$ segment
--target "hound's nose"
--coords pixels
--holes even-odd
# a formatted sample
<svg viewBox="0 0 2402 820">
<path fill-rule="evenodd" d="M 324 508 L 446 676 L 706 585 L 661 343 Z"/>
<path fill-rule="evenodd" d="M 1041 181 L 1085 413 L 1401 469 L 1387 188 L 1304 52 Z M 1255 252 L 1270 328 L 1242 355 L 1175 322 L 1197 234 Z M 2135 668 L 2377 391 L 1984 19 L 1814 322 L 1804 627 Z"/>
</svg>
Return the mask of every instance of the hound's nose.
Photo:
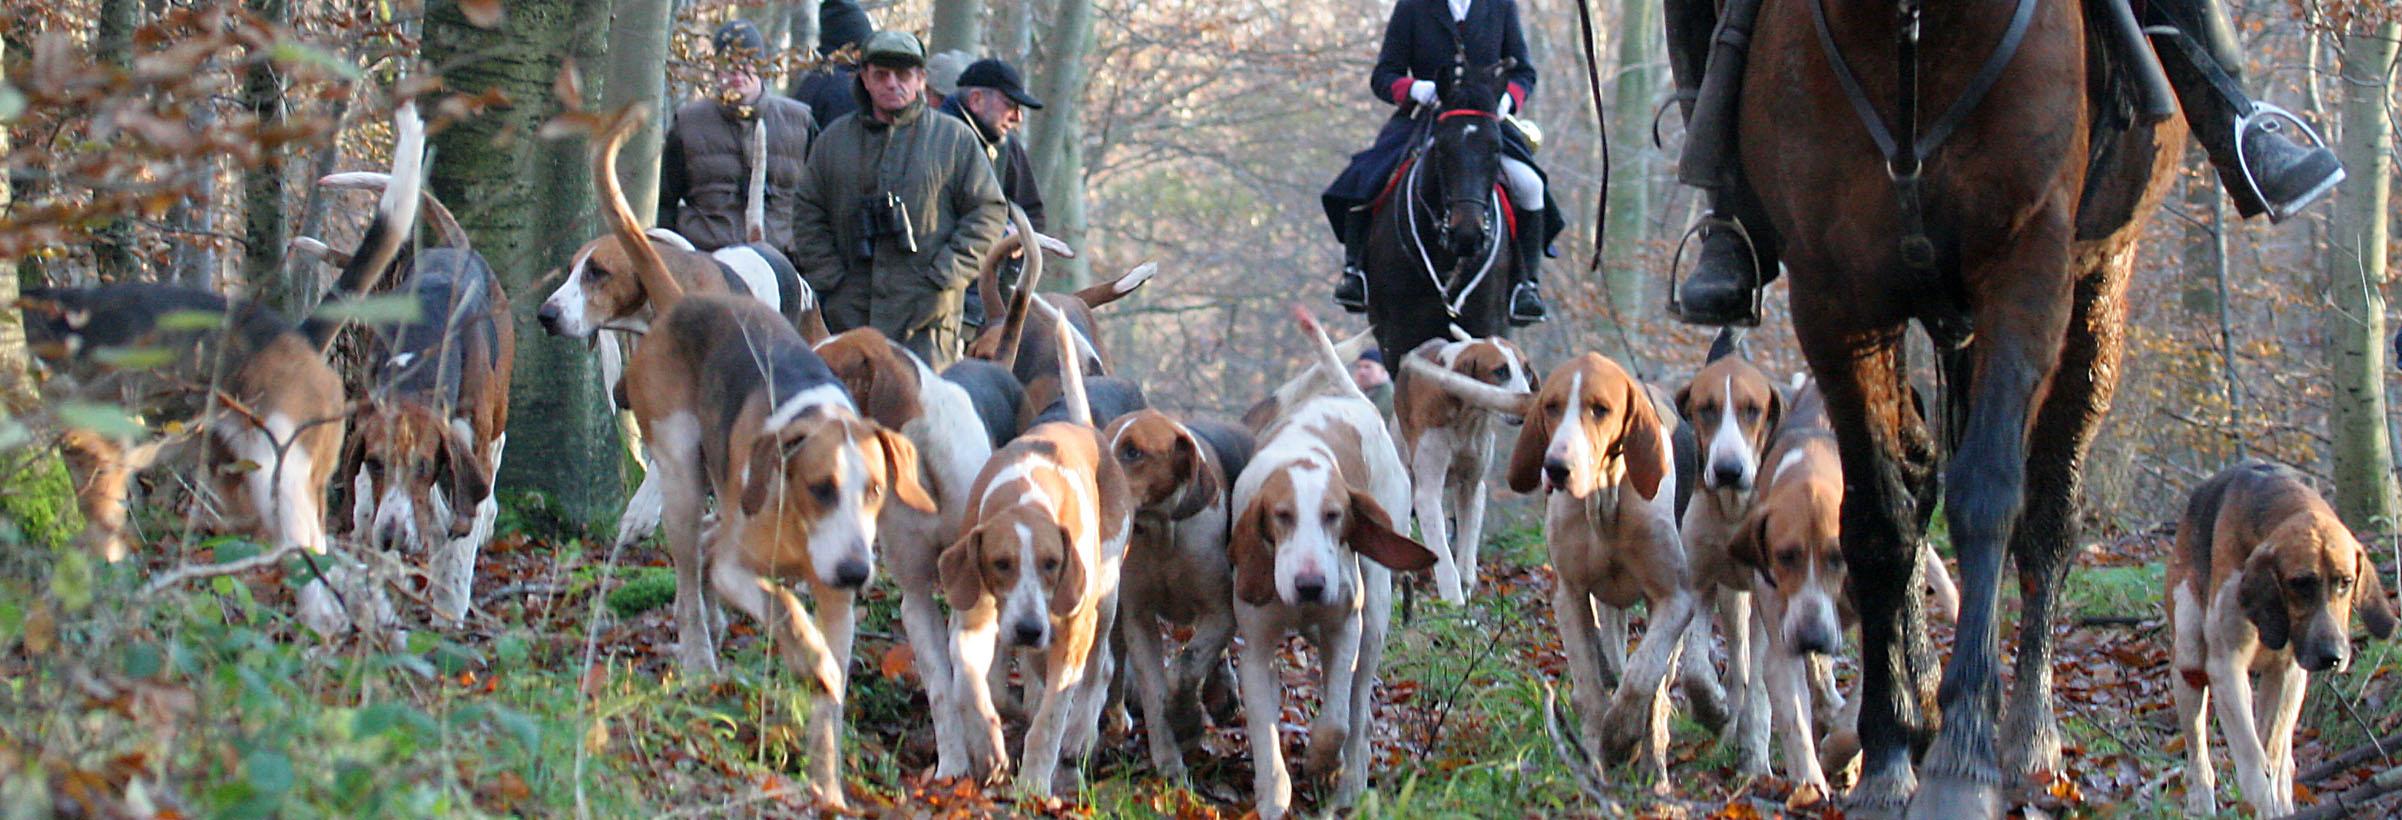
<svg viewBox="0 0 2402 820">
<path fill-rule="evenodd" d="M 1805 654 L 1830 655 L 1837 649 L 1835 633 L 1822 624 L 1812 624 L 1801 629 L 1795 637 L 1796 648 Z"/>
<path fill-rule="evenodd" d="M 1016 643 L 1021 646 L 1035 646 L 1041 644 L 1045 632 L 1044 625 L 1038 622 L 1030 620 L 1022 620 L 1017 622 L 1013 628 L 1013 636 Z"/>
<path fill-rule="evenodd" d="M 2348 663 L 2348 654 L 2345 650 L 2326 647 L 2311 647 L 2297 653 L 2296 662 L 2306 670 L 2312 672 L 2341 671 Z"/>
<path fill-rule="evenodd" d="M 1713 487 L 1723 489 L 1748 490 L 1748 484 L 1744 479 L 1744 472 L 1741 465 L 1730 461 L 1713 464 L 1711 474 Z"/>
<path fill-rule="evenodd" d="M 551 303 L 546 302 L 537 310 L 537 318 L 540 325 L 550 334 L 557 335 L 561 333 L 558 325 L 560 318 L 560 310 Z"/>
<path fill-rule="evenodd" d="M 1570 467 L 1564 459 L 1554 457 L 1546 459 L 1544 463 L 1544 473 L 1549 482 L 1555 486 L 1564 485 L 1568 482 L 1570 475 Z"/>
<path fill-rule="evenodd" d="M 1314 603 L 1320 601 L 1326 590 L 1326 583 L 1323 575 L 1298 575 L 1294 581 L 1295 593 L 1301 603 Z"/>
<path fill-rule="evenodd" d="M 871 569 L 867 562 L 854 558 L 844 560 L 836 566 L 835 581 L 837 586 L 847 589 L 855 589 L 864 585 L 870 579 Z"/>
</svg>

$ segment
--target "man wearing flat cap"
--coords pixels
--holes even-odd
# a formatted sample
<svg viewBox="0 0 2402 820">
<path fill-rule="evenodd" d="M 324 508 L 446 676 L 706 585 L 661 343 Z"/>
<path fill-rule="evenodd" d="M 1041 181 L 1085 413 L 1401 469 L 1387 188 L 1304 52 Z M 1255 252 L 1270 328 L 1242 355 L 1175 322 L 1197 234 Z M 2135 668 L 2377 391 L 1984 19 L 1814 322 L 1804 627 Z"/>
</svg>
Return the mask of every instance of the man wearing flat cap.
<svg viewBox="0 0 2402 820">
<path fill-rule="evenodd" d="M 744 218 L 751 167 L 766 161 L 765 242 L 789 256 L 793 249 L 792 216 L 812 137 L 819 127 L 808 105 L 764 90 L 759 75 L 765 56 L 765 39 L 750 22 L 737 19 L 720 26 L 713 38 L 716 85 L 711 96 L 679 106 L 663 142 L 656 225 L 681 233 L 703 252 L 745 242 Z M 765 157 L 752 157 L 754 127 L 766 130 Z"/>
<path fill-rule="evenodd" d="M 976 274 L 983 253 L 1000 236 L 1007 206 L 976 132 L 960 119 L 930 114 L 923 98 L 925 53 L 917 38 L 905 32 L 886 30 L 871 35 L 862 46 L 863 63 L 854 90 L 860 109 L 827 125 L 812 151 L 796 203 L 794 262 L 818 295 L 828 329 L 838 333 L 855 327 L 875 327 L 940 368 L 959 358 L 963 291 Z"/>
<path fill-rule="evenodd" d="M 1015 133 L 1023 121 L 1025 110 L 1042 110 L 1043 102 L 1027 91 L 1018 70 L 1003 60 L 988 58 L 967 65 L 957 78 L 955 90 L 945 101 L 941 110 L 967 123 L 976 134 L 1000 184 L 1006 200 L 1024 210 L 1031 225 L 1038 231 L 1047 231 L 1043 199 L 1027 152 Z M 965 299 L 965 325 L 981 327 L 985 319 L 976 284 L 972 282 Z M 1000 273 L 1005 290 L 1014 288 L 1020 266 L 1013 262 Z"/>
</svg>

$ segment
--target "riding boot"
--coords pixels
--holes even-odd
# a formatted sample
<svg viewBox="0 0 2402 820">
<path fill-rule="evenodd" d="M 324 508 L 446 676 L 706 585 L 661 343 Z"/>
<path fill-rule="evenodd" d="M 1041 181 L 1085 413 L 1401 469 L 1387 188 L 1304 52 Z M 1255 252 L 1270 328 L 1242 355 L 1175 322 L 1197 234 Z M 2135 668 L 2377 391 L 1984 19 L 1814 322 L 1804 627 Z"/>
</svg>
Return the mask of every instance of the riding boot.
<svg viewBox="0 0 2402 820">
<path fill-rule="evenodd" d="M 1706 0 L 1671 0 L 1666 11 L 1672 64 L 1688 125 L 1679 171 L 1680 181 L 1710 190 L 1712 213 L 1699 228 L 1703 245 L 1696 269 L 1680 283 L 1670 302 L 1671 312 L 1690 324 L 1751 326 L 1759 323 L 1754 293 L 1774 274 L 1774 262 L 1760 258 L 1760 240 L 1766 238 L 1766 222 L 1731 204 L 1752 199 L 1733 151 L 1739 92 L 1752 28 L 1760 5 L 1759 0 L 1728 0 L 1713 25 Z"/>
<path fill-rule="evenodd" d="M 1346 214 L 1343 244 L 1345 259 L 1343 268 L 1334 291 L 1334 301 L 1350 313 L 1364 313 L 1367 309 L 1367 284 L 1363 267 L 1364 254 L 1372 220 L 1371 212 L 1365 209 L 1355 209 Z"/>
<path fill-rule="evenodd" d="M 1513 327 L 1522 327 L 1548 320 L 1548 309 L 1539 291 L 1539 268 L 1545 256 L 1543 239 L 1544 214 L 1539 211 L 1518 210 L 1515 214 L 1517 230 L 1513 235 L 1515 265 L 1513 286 L 1510 297 L 1508 323 Z"/>
<path fill-rule="evenodd" d="M 2239 214 L 2246 218 L 2266 213 L 2272 222 L 2281 222 L 2322 196 L 2346 176 L 2339 160 L 2307 126 L 2282 109 L 2252 100 L 2241 86 L 2241 56 L 2236 52 L 2230 26 L 2217 0 L 2153 0 L 2147 7 L 2151 22 L 2169 27 L 2151 29 L 2163 68 L 2182 105 L 2194 137 L 2203 146 Z"/>
</svg>

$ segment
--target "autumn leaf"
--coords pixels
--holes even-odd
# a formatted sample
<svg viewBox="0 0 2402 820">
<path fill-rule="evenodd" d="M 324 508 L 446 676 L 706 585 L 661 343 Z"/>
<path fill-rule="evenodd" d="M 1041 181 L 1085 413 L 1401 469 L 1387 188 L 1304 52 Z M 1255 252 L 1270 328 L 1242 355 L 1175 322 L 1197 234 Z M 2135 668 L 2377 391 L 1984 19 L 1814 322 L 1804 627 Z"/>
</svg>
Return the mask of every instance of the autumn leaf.
<svg viewBox="0 0 2402 820">
<path fill-rule="evenodd" d="M 914 677 L 914 654 L 906 643 L 893 645 L 884 652 L 880 661 L 880 672 L 887 680 L 900 681 Z"/>
</svg>

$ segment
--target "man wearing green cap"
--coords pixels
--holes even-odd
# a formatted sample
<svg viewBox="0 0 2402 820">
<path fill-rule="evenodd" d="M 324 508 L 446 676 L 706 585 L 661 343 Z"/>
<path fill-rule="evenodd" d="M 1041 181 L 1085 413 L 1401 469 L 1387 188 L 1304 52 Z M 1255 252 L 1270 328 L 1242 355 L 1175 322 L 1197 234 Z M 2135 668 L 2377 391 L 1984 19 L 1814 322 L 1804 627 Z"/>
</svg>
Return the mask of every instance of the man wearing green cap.
<svg viewBox="0 0 2402 820">
<path fill-rule="evenodd" d="M 828 124 L 812 150 L 797 202 L 794 261 L 817 294 L 830 331 L 873 326 L 941 368 L 959 357 L 963 290 L 976 274 L 982 255 L 999 236 L 1007 214 L 1002 194 L 976 135 L 959 119 L 930 115 L 923 98 L 925 55 L 922 45 L 909 33 L 887 30 L 870 36 L 861 49 L 864 62 L 853 90 L 861 108 Z"/>
</svg>

